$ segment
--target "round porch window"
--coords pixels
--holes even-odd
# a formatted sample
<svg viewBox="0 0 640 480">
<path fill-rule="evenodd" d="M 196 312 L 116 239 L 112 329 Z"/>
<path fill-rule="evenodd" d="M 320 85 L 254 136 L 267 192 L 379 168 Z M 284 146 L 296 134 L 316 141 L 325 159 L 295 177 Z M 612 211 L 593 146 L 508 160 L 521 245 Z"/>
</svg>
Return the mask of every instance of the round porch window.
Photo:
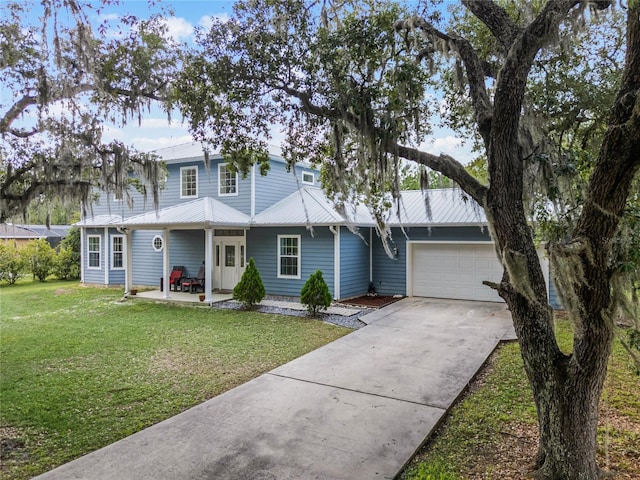
<svg viewBox="0 0 640 480">
<path fill-rule="evenodd" d="M 153 238 L 152 242 L 152 246 L 155 251 L 158 252 L 162 251 L 163 247 L 163 239 L 161 236 L 157 235 Z"/>
</svg>

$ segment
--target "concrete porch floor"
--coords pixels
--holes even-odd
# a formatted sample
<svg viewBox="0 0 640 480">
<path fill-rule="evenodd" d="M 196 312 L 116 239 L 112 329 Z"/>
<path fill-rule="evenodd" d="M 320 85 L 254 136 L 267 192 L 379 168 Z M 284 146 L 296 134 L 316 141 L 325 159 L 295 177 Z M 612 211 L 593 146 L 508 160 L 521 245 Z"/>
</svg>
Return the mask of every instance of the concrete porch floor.
<svg viewBox="0 0 640 480">
<path fill-rule="evenodd" d="M 203 304 L 204 305 L 208 302 L 200 302 L 199 297 L 202 293 L 176 292 L 172 290 L 168 292 L 168 298 L 164 297 L 165 292 L 158 290 L 151 290 L 149 291 L 139 292 L 134 296 L 130 296 L 130 298 L 137 298 L 147 300 L 166 302 Z M 212 292 L 210 295 L 210 302 L 215 303 L 230 300 L 232 299 L 232 292 Z"/>
</svg>

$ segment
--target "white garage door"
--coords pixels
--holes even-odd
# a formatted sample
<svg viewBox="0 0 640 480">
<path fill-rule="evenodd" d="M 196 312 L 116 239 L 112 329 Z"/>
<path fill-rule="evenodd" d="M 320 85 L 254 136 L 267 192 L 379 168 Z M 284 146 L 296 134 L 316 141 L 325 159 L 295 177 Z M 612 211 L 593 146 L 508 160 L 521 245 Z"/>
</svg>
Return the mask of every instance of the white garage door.
<svg viewBox="0 0 640 480">
<path fill-rule="evenodd" d="M 412 256 L 411 260 L 411 276 L 409 280 L 412 286 L 411 295 L 416 296 L 457 299 L 502 302 L 496 291 L 481 283 L 486 280 L 498 282 L 502 279 L 502 267 L 496 256 L 493 245 L 487 244 L 449 244 L 415 243 L 411 245 Z"/>
</svg>

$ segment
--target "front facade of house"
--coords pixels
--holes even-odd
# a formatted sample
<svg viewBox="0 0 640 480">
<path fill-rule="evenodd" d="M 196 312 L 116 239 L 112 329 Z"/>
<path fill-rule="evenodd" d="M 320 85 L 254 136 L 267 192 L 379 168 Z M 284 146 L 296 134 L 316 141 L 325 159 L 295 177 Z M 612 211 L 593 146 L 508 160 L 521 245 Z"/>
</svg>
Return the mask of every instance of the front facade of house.
<svg viewBox="0 0 640 480">
<path fill-rule="evenodd" d="M 231 290 L 240 279 L 249 258 L 254 259 L 268 294 L 297 296 L 308 277 L 317 270 L 321 271 L 335 299 L 344 299 L 366 294 L 372 284 L 378 294 L 501 301 L 495 292 L 482 284 L 482 280 L 499 281 L 503 269 L 496 257 L 482 211 L 458 191 L 403 192 L 403 216 L 389 218 L 391 237 L 386 249 L 376 233 L 371 216 L 361 208 L 352 211 L 347 219 L 338 213 L 319 187 L 319 172 L 308 166 L 298 166 L 290 171 L 277 152 L 272 153 L 269 173 L 262 177 L 255 167 L 245 176 L 231 172 L 220 156 L 211 155 L 206 166 L 200 144 L 192 143 L 155 151 L 166 162 L 168 174 L 157 212 L 139 196 L 130 210 L 126 202 L 102 195 L 92 207 L 91 215 L 78 224 L 82 231 L 82 282 L 92 284 L 123 285 L 127 292 L 134 286 L 167 286 L 172 266 L 185 266 L 188 276 L 195 276 L 203 265 L 205 273 L 205 293 Z M 162 294 L 168 299 L 172 293 L 165 287 Z"/>
</svg>

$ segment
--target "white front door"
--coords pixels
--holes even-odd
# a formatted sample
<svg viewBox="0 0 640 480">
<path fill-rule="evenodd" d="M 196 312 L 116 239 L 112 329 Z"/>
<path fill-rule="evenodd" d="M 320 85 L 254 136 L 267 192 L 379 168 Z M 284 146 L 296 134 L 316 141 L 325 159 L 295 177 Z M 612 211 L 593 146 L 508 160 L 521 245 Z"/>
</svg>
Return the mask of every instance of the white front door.
<svg viewBox="0 0 640 480">
<path fill-rule="evenodd" d="M 232 290 L 240 280 L 245 268 L 245 246 L 243 241 L 231 240 L 223 240 L 219 242 L 220 254 L 220 289 L 225 290 Z"/>
</svg>

